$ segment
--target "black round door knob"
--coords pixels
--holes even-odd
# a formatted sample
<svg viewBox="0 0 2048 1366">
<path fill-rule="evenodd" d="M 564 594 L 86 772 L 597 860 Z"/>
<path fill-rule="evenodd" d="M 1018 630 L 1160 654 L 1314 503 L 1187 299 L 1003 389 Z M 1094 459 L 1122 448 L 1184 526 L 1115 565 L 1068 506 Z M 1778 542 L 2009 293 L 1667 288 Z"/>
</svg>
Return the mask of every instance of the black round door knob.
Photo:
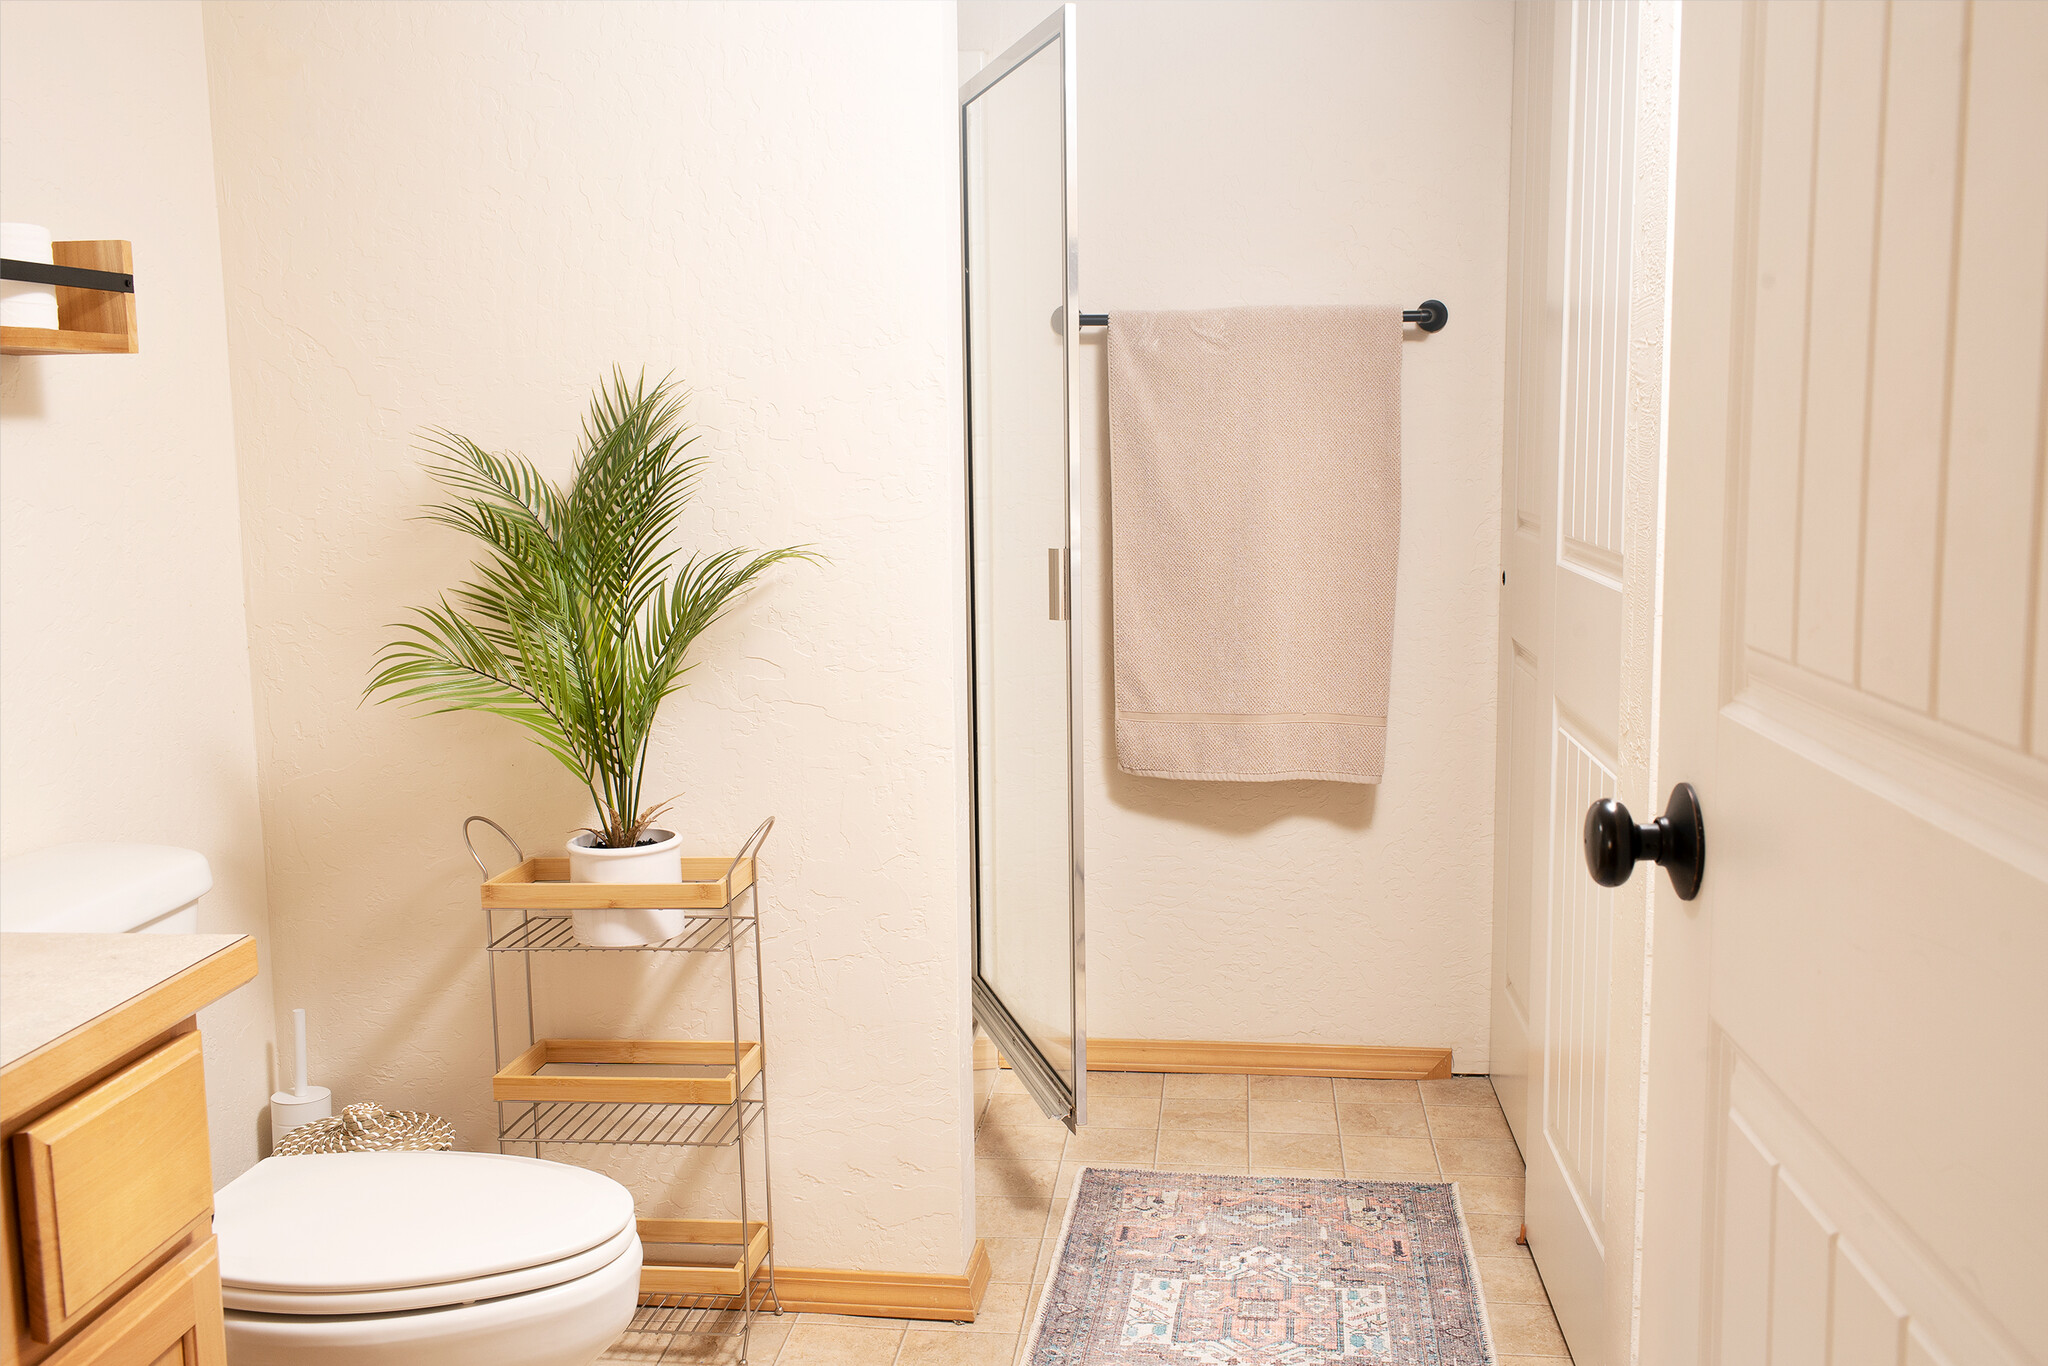
<svg viewBox="0 0 2048 1366">
<path fill-rule="evenodd" d="M 1679 899 L 1690 900 L 1697 896 L 1703 876 L 1705 846 L 1703 820 L 1696 792 L 1687 782 L 1675 785 L 1663 815 L 1649 823 L 1636 824 L 1625 805 L 1611 798 L 1593 803 L 1587 813 L 1582 834 L 1588 869 L 1596 884 L 1616 888 L 1628 880 L 1638 860 L 1647 860 L 1665 867 Z"/>
</svg>

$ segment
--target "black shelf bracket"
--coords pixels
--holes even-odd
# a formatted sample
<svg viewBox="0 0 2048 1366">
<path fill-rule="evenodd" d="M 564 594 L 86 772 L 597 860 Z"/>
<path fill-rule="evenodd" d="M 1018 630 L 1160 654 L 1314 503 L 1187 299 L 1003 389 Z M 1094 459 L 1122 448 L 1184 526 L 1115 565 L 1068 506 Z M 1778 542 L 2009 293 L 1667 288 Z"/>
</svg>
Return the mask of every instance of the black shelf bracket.
<svg viewBox="0 0 2048 1366">
<path fill-rule="evenodd" d="M 114 293 L 134 293 L 134 278 L 132 274 L 102 271 L 6 258 L 0 260 L 0 279 L 28 283 L 44 284 Z"/>
</svg>

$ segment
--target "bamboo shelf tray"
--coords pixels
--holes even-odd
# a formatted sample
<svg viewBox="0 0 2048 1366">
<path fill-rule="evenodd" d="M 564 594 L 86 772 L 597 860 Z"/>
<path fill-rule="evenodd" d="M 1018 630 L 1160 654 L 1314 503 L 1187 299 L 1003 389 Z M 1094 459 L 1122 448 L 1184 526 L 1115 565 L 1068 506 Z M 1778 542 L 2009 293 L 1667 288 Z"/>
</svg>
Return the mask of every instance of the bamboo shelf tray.
<svg viewBox="0 0 2048 1366">
<path fill-rule="evenodd" d="M 492 1088 L 495 1101 L 688 1105 L 733 1105 L 761 1072 L 762 1052 L 759 1042 L 742 1042 L 739 1063 L 735 1068 L 733 1042 L 707 1041 L 580 1039 L 541 1039 L 494 1074 Z M 541 1069 L 552 1064 L 646 1065 L 675 1067 L 677 1074 L 599 1075 L 541 1075 Z M 701 1069 L 692 1075 L 681 1072 L 683 1068 Z"/>
<path fill-rule="evenodd" d="M 768 1223 L 749 1220 L 744 1255 L 730 1262 L 684 1263 L 643 1262 L 639 1291 L 642 1297 L 688 1295 L 741 1296 L 769 1252 L 771 1241 Z M 643 1245 L 698 1245 L 739 1249 L 741 1240 L 738 1220 L 638 1219 L 638 1234 Z"/>
<path fill-rule="evenodd" d="M 482 905 L 488 909 L 522 909 L 556 914 L 581 909 L 674 909 L 713 912 L 726 911 L 737 896 L 754 884 L 755 869 L 752 857 L 683 858 L 683 879 L 675 883 L 581 883 L 569 881 L 569 859 L 533 857 L 482 883 Z"/>
</svg>

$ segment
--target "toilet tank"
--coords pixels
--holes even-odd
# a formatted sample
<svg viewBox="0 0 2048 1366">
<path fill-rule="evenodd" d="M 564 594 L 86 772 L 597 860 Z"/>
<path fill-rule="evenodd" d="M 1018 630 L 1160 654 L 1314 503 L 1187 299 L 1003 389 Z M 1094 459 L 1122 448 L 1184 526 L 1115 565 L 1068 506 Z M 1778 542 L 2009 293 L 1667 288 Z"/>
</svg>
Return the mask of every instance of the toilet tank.
<svg viewBox="0 0 2048 1366">
<path fill-rule="evenodd" d="M 213 885 L 208 860 L 197 851 L 169 846 L 128 843 L 75 843 L 57 846 L 0 860 L 0 932 L 129 933 L 196 933 L 198 901 Z"/>
</svg>

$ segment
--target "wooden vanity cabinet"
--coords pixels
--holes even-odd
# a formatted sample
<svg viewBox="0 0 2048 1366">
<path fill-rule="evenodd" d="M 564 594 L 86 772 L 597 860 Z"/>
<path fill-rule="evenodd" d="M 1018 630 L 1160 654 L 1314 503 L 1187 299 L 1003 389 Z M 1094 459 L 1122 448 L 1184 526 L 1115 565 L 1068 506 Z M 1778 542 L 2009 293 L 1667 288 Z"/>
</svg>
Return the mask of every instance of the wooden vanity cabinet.
<svg viewBox="0 0 2048 1366">
<path fill-rule="evenodd" d="M 9 1366 L 226 1366 L 218 1259 L 212 1231 L 212 1182 L 202 1057 L 194 1012 L 256 975 L 254 941 L 218 937 L 221 948 L 0 1069 L 0 1275 L 0 1347 Z"/>
</svg>

